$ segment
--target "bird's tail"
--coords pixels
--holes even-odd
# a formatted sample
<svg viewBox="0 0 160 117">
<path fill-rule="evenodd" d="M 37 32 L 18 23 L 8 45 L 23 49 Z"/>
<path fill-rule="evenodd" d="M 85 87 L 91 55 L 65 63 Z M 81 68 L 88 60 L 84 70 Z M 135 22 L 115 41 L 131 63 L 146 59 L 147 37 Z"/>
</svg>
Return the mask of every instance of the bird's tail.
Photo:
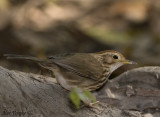
<svg viewBox="0 0 160 117">
<path fill-rule="evenodd" d="M 30 60 L 35 62 L 39 62 L 37 63 L 42 62 L 46 62 L 46 60 L 44 59 L 39 58 L 35 57 L 22 55 L 8 54 L 4 54 L 4 56 L 8 59 L 19 59 Z"/>
</svg>

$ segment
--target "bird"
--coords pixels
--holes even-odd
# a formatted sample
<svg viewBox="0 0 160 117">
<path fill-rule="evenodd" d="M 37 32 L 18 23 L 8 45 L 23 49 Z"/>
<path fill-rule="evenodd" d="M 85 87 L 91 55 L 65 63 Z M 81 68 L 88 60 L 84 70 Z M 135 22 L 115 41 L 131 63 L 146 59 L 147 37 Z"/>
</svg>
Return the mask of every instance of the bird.
<svg viewBox="0 0 160 117">
<path fill-rule="evenodd" d="M 112 72 L 113 72 L 117 69 L 123 65 L 128 64 L 136 64 L 136 62 L 128 60 L 119 52 L 112 50 L 106 50 L 102 51 L 93 53 L 68 53 L 51 56 L 44 58 L 44 59 L 31 56 L 9 54 L 7 54 L 3 55 L 9 59 L 21 59 L 30 60 L 35 62 L 39 64 L 40 66 L 45 68 L 53 72 L 58 83 L 64 88 L 68 90 L 72 90 L 71 89 L 76 87 L 86 89 L 90 91 L 94 91 L 97 90 L 103 86 L 108 80 L 108 79 Z"/>
</svg>

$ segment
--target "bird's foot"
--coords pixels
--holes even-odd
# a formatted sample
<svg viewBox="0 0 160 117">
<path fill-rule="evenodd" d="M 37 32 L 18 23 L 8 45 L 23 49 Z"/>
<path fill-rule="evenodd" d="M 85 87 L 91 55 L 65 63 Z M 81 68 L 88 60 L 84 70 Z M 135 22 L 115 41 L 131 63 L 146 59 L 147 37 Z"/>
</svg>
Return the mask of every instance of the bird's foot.
<svg viewBox="0 0 160 117">
<path fill-rule="evenodd" d="M 97 102 L 94 102 L 87 104 L 87 106 L 93 108 L 97 108 L 97 106 L 95 105 L 99 104 L 99 101 L 95 101 Z"/>
</svg>

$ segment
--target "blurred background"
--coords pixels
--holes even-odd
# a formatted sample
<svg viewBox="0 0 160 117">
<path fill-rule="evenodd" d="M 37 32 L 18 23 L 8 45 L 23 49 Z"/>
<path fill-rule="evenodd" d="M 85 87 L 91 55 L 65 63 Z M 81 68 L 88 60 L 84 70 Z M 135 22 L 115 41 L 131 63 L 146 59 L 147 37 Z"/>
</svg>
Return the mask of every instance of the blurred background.
<svg viewBox="0 0 160 117">
<path fill-rule="evenodd" d="M 79 52 L 95 52 L 108 49 L 116 50 L 124 54 L 128 59 L 133 60 L 139 63 L 139 66 L 154 65 L 160 65 L 160 0 L 148 1 L 150 0 L 79 0 L 0 0 L 0 65 L 6 68 L 11 69 L 28 72 L 39 73 L 40 69 L 37 64 L 28 61 L 6 60 L 3 54 L 16 54 L 31 55 L 39 57 L 43 57 L 49 55 L 64 53 Z M 116 73 L 124 72 L 126 69 L 130 69 L 130 66 L 125 66 Z"/>
</svg>

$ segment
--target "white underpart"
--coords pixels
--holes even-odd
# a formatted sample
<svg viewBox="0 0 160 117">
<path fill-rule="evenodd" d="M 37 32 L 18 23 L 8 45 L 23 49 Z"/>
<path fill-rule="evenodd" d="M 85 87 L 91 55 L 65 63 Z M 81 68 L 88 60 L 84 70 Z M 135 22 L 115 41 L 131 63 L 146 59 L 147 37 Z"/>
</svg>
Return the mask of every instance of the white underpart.
<svg viewBox="0 0 160 117">
<path fill-rule="evenodd" d="M 109 75 L 108 74 L 108 78 L 114 70 L 115 72 L 115 70 L 125 64 L 122 63 L 116 63 L 110 66 L 110 71 L 111 71 Z M 111 90 L 107 88 L 105 91 L 108 96 L 108 97 L 113 98 L 117 97 L 116 96 L 115 94 L 111 92 Z"/>
</svg>

